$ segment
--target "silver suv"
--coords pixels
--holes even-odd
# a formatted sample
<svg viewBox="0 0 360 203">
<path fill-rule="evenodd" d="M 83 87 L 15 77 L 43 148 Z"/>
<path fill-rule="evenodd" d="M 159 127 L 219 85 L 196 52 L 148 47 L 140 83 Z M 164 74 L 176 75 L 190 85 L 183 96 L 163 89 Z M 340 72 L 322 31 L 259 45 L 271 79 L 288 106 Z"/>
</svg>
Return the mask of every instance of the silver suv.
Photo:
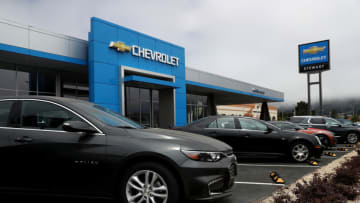
<svg viewBox="0 0 360 203">
<path fill-rule="evenodd" d="M 346 126 L 342 124 L 338 121 L 332 118 L 321 116 L 294 116 L 290 118 L 291 122 L 295 123 L 307 128 L 312 128 L 323 129 L 328 130 L 334 133 L 338 141 L 341 141 L 353 144 L 359 142 L 360 128 L 351 126 Z"/>
</svg>

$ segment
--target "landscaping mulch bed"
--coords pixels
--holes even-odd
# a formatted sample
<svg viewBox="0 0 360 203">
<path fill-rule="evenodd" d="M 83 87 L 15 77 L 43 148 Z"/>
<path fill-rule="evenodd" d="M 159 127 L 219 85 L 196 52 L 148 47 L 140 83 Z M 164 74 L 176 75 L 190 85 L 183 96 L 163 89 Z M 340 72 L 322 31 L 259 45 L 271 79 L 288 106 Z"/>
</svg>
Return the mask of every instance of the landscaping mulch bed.
<svg viewBox="0 0 360 203">
<path fill-rule="evenodd" d="M 354 151 L 341 158 L 317 170 L 313 173 L 305 176 L 300 180 L 293 184 L 277 191 L 270 197 L 260 202 L 266 203 L 315 203 L 328 203 L 353 202 L 360 202 L 359 195 L 360 197 L 360 156 Z"/>
</svg>

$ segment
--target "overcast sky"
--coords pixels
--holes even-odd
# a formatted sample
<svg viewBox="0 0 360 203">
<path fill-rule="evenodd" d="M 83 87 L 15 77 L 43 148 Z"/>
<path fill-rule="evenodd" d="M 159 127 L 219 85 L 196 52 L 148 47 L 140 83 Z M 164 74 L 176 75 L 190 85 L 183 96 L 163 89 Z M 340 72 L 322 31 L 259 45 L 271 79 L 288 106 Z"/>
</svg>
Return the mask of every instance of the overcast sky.
<svg viewBox="0 0 360 203">
<path fill-rule="evenodd" d="M 179 0 L 175 1 L 163 0 L 87 0 L 0 0 L 0 18 L 9 20 L 54 32 L 60 33 L 87 40 L 87 35 L 90 29 L 90 17 L 95 16 L 184 47 L 186 54 L 186 66 L 248 82 L 284 92 L 286 103 L 293 103 L 300 100 L 307 100 L 306 81 L 306 75 L 298 73 L 298 44 L 328 39 L 330 40 L 331 60 L 331 70 L 323 73 L 323 94 L 324 100 L 345 97 L 360 97 L 360 0 L 354 0 L 295 0 Z M 313 99 L 317 100 L 318 88 L 312 87 Z"/>
</svg>

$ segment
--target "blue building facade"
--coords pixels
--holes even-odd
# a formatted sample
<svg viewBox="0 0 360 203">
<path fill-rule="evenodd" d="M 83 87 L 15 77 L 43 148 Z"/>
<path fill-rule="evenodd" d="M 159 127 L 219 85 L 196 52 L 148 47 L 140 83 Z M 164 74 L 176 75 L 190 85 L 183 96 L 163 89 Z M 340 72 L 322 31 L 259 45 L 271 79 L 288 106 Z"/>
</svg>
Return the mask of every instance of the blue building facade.
<svg viewBox="0 0 360 203">
<path fill-rule="evenodd" d="M 174 101 L 176 120 L 176 125 L 182 125 L 186 124 L 186 96 L 185 73 L 185 50 L 184 48 L 115 24 L 96 18 L 91 18 L 91 30 L 89 34 L 89 54 L 88 58 L 89 74 L 89 95 L 91 101 L 121 113 L 125 110 L 123 100 L 125 83 L 136 79 L 144 84 L 154 84 L 163 86 L 167 86 L 174 89 L 175 101 Z M 111 42 L 116 43 L 122 43 L 126 46 L 130 47 L 130 50 L 123 52 L 109 46 Z M 139 75 L 123 75 L 125 66 L 134 69 L 138 69 Z M 160 80 L 157 73 L 169 76 Z M 173 64 L 170 64 L 170 56 L 178 60 L 173 60 Z M 169 78 L 174 78 L 173 81 L 164 80 Z M 148 52 L 148 57 L 142 51 Z M 144 71 L 148 71 L 144 77 Z M 162 53 L 161 54 L 156 56 L 156 53 Z"/>
<path fill-rule="evenodd" d="M 53 33 L 38 29 L 31 26 L 26 26 L 0 19 L 0 96 L 35 95 L 41 95 L 67 97 L 91 101 L 120 113 L 146 126 L 166 128 L 183 125 L 206 116 L 217 114 L 216 105 L 270 102 L 280 102 L 284 100 L 284 94 L 274 90 L 214 74 L 186 67 L 185 56 L 185 48 L 95 17 L 91 21 L 91 28 L 88 34 L 88 40 L 82 40 L 70 36 Z"/>
</svg>

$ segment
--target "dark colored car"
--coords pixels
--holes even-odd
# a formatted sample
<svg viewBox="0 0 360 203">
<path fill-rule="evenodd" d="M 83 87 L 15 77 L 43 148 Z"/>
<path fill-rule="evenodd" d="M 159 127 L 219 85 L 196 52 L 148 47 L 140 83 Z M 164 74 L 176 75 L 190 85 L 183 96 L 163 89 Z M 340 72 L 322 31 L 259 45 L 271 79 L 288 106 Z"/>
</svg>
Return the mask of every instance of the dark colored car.
<svg viewBox="0 0 360 203">
<path fill-rule="evenodd" d="M 39 97 L 0 98 L 0 188 L 2 192 L 9 192 L 13 193 L 102 197 L 109 198 L 117 198 L 122 202 L 135 202 L 168 203 L 179 202 L 183 196 L 188 199 L 211 199 L 223 197 L 230 195 L 236 173 L 236 159 L 230 146 L 217 140 L 199 135 L 170 130 L 154 129 L 144 129 L 132 121 L 108 109 L 92 103 L 76 100 L 61 98 Z"/>
<path fill-rule="evenodd" d="M 346 142 L 351 144 L 355 144 L 359 141 L 360 129 L 359 127 L 349 126 L 344 125 L 338 121 L 332 118 L 321 116 L 294 116 L 290 118 L 290 122 L 292 122 L 300 125 L 307 128 L 312 128 L 323 129 L 328 130 L 334 133 L 338 141 Z"/>
<path fill-rule="evenodd" d="M 312 156 L 319 158 L 321 156 L 323 149 L 319 138 L 313 135 L 307 135 L 303 133 L 284 131 L 277 127 L 266 122 L 251 118 L 230 116 L 210 116 L 192 123 L 186 126 L 175 128 L 177 130 L 201 134 L 220 140 L 232 146 L 235 154 L 240 157 L 242 156 L 263 155 L 284 155 L 289 156 L 294 160 L 298 162 L 303 162 L 307 160 Z"/>
<path fill-rule="evenodd" d="M 335 138 L 333 133 L 327 130 L 312 128 L 305 128 L 301 126 L 290 122 L 282 121 L 272 121 L 268 123 L 270 123 L 282 129 L 282 130 L 295 131 L 308 134 L 317 136 L 320 140 L 323 145 L 327 147 L 335 147 L 336 145 L 336 138 Z"/>
</svg>

